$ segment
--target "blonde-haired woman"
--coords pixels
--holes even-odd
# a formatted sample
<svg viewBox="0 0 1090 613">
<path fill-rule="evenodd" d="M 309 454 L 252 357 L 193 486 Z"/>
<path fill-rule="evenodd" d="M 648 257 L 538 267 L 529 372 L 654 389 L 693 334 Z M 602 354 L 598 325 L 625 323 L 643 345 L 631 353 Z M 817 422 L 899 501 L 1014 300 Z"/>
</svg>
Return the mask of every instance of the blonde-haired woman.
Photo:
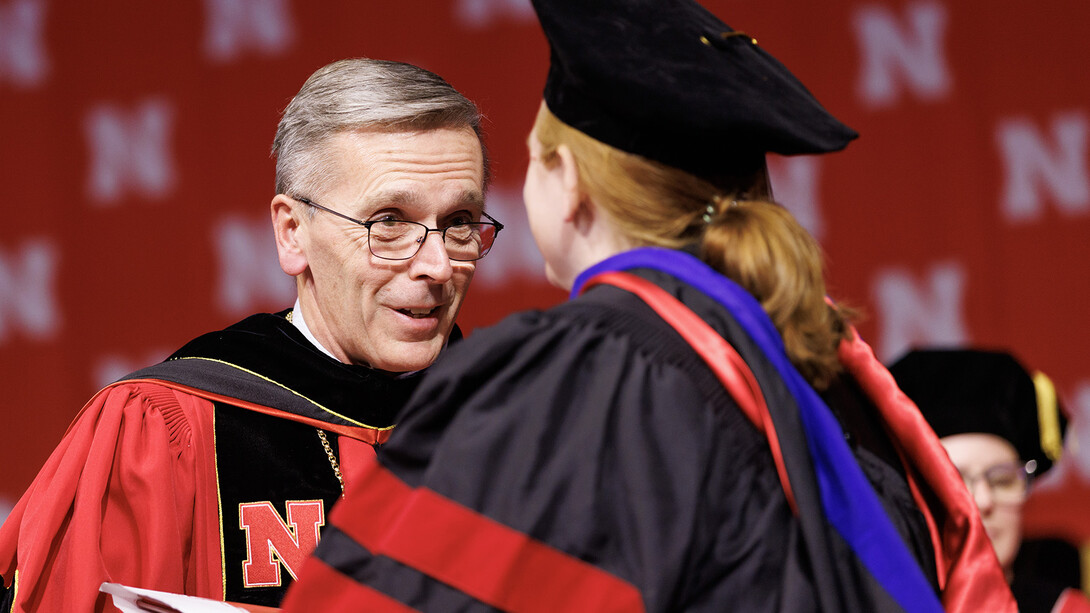
<svg viewBox="0 0 1090 613">
<path fill-rule="evenodd" d="M 541 0 L 534 4 L 553 51 L 543 103 L 530 136 L 524 198 L 531 228 L 552 284 L 571 290 L 572 300 L 553 309 L 517 314 L 453 347 L 428 373 L 393 435 L 333 515 L 335 537 L 324 540 L 288 602 L 288 609 L 308 605 L 407 606 L 424 610 L 627 611 L 1014 611 L 1013 601 L 964 488 L 937 441 L 838 308 L 826 301 L 820 248 L 790 214 L 770 200 L 764 153 L 818 153 L 842 148 L 856 135 L 823 109 L 790 73 L 752 41 L 687 0 L 648 2 Z"/>
</svg>

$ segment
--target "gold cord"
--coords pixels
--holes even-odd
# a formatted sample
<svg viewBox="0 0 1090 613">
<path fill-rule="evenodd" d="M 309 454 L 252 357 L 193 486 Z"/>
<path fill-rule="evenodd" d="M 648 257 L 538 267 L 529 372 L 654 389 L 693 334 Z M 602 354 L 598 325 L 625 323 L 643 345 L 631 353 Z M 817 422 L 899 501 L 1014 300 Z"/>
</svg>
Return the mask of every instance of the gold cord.
<svg viewBox="0 0 1090 613">
<path fill-rule="evenodd" d="M 325 431 L 321 429 L 317 429 L 317 432 L 335 475 L 339 483 L 343 498 L 345 489 L 343 477 L 339 465 L 338 461 L 330 445 Z"/>
<path fill-rule="evenodd" d="M 330 445 L 325 431 L 321 429 L 317 429 L 318 435 L 336 477 L 339 483 L 343 499 L 345 489 L 343 477 L 338 461 Z M 292 322 L 293 315 L 293 311 L 289 311 L 286 315 L 287 322 Z"/>
<path fill-rule="evenodd" d="M 330 445 L 325 431 L 321 429 L 317 429 L 318 435 L 336 477 L 339 483 L 343 499 L 345 489 L 343 477 L 338 461 Z M 293 316 L 293 311 L 289 311 L 286 315 L 287 322 L 292 322 Z"/>
</svg>

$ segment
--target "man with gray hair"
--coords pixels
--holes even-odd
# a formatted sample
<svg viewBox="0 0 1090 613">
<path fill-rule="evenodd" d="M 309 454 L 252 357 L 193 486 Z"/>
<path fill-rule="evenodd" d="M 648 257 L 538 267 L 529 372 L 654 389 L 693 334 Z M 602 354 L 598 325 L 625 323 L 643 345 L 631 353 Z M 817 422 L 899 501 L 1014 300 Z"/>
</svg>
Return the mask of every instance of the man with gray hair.
<svg viewBox="0 0 1090 613">
<path fill-rule="evenodd" d="M 458 333 L 454 321 L 479 259 L 489 252 L 502 225 L 483 211 L 488 168 L 476 107 L 437 75 L 409 64 L 363 59 L 337 61 L 314 72 L 285 110 L 273 144 L 277 174 L 271 215 L 281 269 L 295 278 L 299 296 L 293 308 L 274 314 L 256 314 L 224 330 L 197 337 L 162 363 L 136 372 L 100 391 L 86 406 L 0 530 L 0 571 L 7 587 L 3 611 L 114 611 L 98 588 L 105 581 L 255 605 L 276 606 L 307 554 L 318 542 L 330 508 L 340 497 L 351 468 L 388 437 L 397 413 L 415 386 L 418 375 Z"/>
</svg>

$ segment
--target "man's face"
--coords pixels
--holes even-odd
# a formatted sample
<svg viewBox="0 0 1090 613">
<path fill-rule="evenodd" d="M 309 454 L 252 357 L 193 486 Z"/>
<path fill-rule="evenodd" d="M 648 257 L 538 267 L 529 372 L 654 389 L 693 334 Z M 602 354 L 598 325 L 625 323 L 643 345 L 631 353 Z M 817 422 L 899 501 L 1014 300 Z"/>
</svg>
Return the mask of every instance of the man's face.
<svg viewBox="0 0 1090 613">
<path fill-rule="evenodd" d="M 299 239 L 307 267 L 299 277 L 300 302 L 308 326 L 319 341 L 340 360 L 394 372 L 418 370 L 432 364 L 446 342 L 475 269 L 475 263 L 450 261 L 439 233 L 429 233 L 418 254 L 407 260 L 384 260 L 373 255 L 368 248 L 368 229 L 323 211 L 314 211 L 313 217 L 300 216 Z M 334 158 L 330 187 L 320 194 L 295 194 L 361 221 L 398 219 L 419 222 L 431 228 L 443 228 L 457 221 L 478 221 L 483 207 L 483 162 L 480 142 L 471 129 L 467 128 L 408 132 L 357 131 L 338 134 L 328 142 Z"/>
</svg>

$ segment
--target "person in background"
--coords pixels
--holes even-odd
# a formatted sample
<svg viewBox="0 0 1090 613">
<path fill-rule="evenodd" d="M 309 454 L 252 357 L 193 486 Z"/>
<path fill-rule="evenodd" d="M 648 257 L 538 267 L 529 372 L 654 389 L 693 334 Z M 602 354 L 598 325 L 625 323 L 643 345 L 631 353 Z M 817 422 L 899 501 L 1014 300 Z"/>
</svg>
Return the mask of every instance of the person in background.
<svg viewBox="0 0 1090 613">
<path fill-rule="evenodd" d="M 539 0 L 533 3 L 552 51 L 543 102 L 531 132 L 524 196 L 529 222 L 553 284 L 571 291 L 571 301 L 551 309 L 515 315 L 453 348 L 429 371 L 387 446 L 362 471 L 331 519 L 333 525 L 284 602 L 286 610 L 824 611 L 1014 611 L 1014 603 L 970 499 L 936 438 L 838 308 L 826 302 L 820 248 L 784 209 L 771 202 L 764 154 L 822 153 L 842 149 L 857 135 L 823 109 L 794 76 L 754 41 L 689 0 L 622 1 Z"/>
<path fill-rule="evenodd" d="M 1038 398 L 1056 398 L 1047 377 L 1039 373 L 1033 376 L 1008 352 L 973 349 L 915 349 L 902 357 L 889 368 L 903 391 L 914 401 L 939 438 L 972 495 L 994 549 L 1022 613 L 1090 611 L 1090 602 L 1077 588 L 1080 580 L 1078 550 L 1060 541 L 1024 541 L 1022 535 L 1022 506 L 1032 479 L 1045 473 L 1061 455 L 1064 419 L 1056 401 L 1039 403 Z"/>
<path fill-rule="evenodd" d="M 479 259 L 487 254 L 502 226 L 483 211 L 488 169 L 477 107 L 437 75 L 410 64 L 367 59 L 338 60 L 316 71 L 286 108 L 275 136 L 276 192 L 269 208 L 281 267 L 295 278 L 298 296 L 294 307 L 274 314 L 256 314 L 228 328 L 196 338 L 162 363 L 134 373 L 99 392 L 84 408 L 0 530 L 0 571 L 8 588 L 3 611 L 114 611 L 98 588 L 103 581 L 254 605 L 277 606 L 305 557 L 320 539 L 329 510 L 351 482 L 352 468 L 390 435 L 396 416 L 425 370 L 457 333 L 454 323 Z"/>
</svg>

